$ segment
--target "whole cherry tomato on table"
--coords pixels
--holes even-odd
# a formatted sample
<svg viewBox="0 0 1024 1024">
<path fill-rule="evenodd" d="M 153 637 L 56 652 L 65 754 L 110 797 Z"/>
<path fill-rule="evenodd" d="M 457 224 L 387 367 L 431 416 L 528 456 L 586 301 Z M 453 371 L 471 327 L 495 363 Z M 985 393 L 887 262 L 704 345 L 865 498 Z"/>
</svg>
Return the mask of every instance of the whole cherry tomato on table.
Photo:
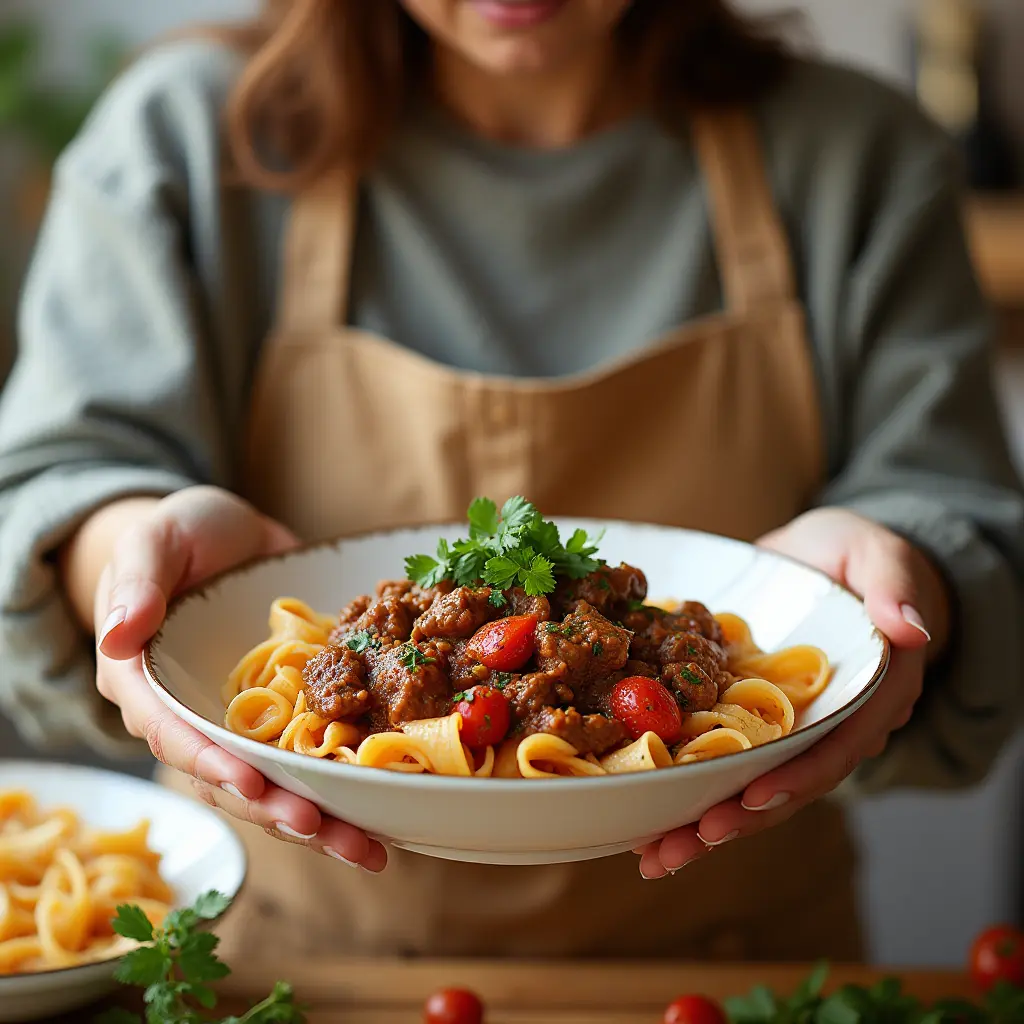
<svg viewBox="0 0 1024 1024">
<path fill-rule="evenodd" d="M 496 688 L 484 685 L 478 685 L 466 691 L 456 705 L 455 709 L 462 717 L 461 739 L 469 747 L 475 750 L 498 744 L 504 739 L 509 729 L 511 718 L 509 700 Z"/>
<path fill-rule="evenodd" d="M 486 624 L 476 631 L 471 638 L 467 650 L 469 655 L 492 670 L 508 672 L 518 670 L 529 660 L 534 650 L 537 619 L 532 614 L 502 618 Z"/>
<path fill-rule="evenodd" d="M 987 991 L 1000 981 L 1005 981 L 1019 988 L 1024 988 L 1024 931 L 1005 925 L 989 928 L 977 937 L 970 951 L 970 973 L 973 981 L 983 991 Z"/>
<path fill-rule="evenodd" d="M 663 1024 L 728 1024 L 728 1019 L 722 1008 L 716 1003 L 705 997 L 697 995 L 689 995 L 678 998 L 666 1009 L 663 1019 Z"/>
<path fill-rule="evenodd" d="M 458 989 L 445 989 L 431 995 L 425 1004 L 424 1015 L 424 1024 L 482 1024 L 484 1017 L 484 1008 L 480 998 L 468 990 Z"/>
<path fill-rule="evenodd" d="M 642 676 L 633 676 L 619 681 L 611 691 L 610 708 L 615 717 L 624 723 L 633 738 L 638 739 L 647 732 L 655 732 L 666 745 L 676 742 L 680 737 L 682 729 L 681 711 L 672 694 L 657 680 Z"/>
</svg>

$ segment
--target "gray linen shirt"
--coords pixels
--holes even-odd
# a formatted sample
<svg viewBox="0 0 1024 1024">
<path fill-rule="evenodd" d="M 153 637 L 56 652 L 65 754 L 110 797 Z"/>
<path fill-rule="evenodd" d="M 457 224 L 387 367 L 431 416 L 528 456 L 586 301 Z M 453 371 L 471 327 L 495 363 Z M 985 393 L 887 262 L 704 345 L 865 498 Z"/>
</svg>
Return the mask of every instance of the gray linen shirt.
<svg viewBox="0 0 1024 1024">
<path fill-rule="evenodd" d="M 90 644 L 73 622 L 54 570 L 53 552 L 91 511 L 121 495 L 164 494 L 200 481 L 235 487 L 253 369 L 273 314 L 287 197 L 227 187 L 222 182 L 220 114 L 240 58 L 207 42 L 187 42 L 153 51 L 116 83 L 57 167 L 54 192 L 24 296 L 17 363 L 0 402 L 0 703 L 30 741 L 84 740 L 109 751 L 126 745 L 116 713 L 94 692 Z M 949 658 L 933 678 L 910 724 L 860 776 L 864 785 L 961 785 L 980 779 L 1016 723 L 1024 686 L 1021 583 L 1024 572 L 1024 505 L 996 414 L 989 367 L 991 324 L 963 243 L 956 159 L 945 137 L 901 96 L 852 72 L 800 61 L 785 86 L 758 106 L 769 171 L 794 254 L 824 413 L 830 482 L 819 500 L 853 508 L 894 528 L 933 554 L 957 596 L 957 632 Z M 350 321 L 454 367 L 510 375 L 562 375 L 601 364 L 722 303 L 700 172 L 687 139 L 640 116 L 562 152 L 527 151 L 475 139 L 435 110 L 411 116 L 361 190 Z"/>
</svg>

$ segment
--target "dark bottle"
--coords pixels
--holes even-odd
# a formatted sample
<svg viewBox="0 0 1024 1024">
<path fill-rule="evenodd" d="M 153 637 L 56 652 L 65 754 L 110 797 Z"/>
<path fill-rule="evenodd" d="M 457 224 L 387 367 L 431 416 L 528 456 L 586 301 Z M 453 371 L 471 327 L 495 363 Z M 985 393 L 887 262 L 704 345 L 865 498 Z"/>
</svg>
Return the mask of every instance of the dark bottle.
<svg viewBox="0 0 1024 1024">
<path fill-rule="evenodd" d="M 986 21 L 975 0 L 920 0 L 916 34 L 914 81 L 917 98 L 924 108 L 959 142 L 965 157 L 969 186 L 978 191 L 1012 190 L 1017 184 L 1014 150 L 996 110 L 989 79 L 992 57 Z"/>
</svg>

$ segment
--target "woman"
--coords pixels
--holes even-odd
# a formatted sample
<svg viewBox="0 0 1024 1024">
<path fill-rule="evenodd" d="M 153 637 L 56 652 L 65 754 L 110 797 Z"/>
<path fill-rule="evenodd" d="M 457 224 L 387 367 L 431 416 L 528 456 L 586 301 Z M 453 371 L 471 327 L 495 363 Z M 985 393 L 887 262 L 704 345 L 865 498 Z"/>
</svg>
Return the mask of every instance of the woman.
<svg viewBox="0 0 1024 1024">
<path fill-rule="evenodd" d="M 250 29 L 156 51 L 122 77 L 63 160 L 24 301 L 20 354 L 0 414 L 0 568 L 5 703 L 27 735 L 47 744 L 73 736 L 121 747 L 113 705 L 161 761 L 192 776 L 203 799 L 266 831 L 240 826 L 252 856 L 252 890 L 227 926 L 249 956 L 323 946 L 377 953 L 662 955 L 790 959 L 861 954 L 852 885 L 854 856 L 838 805 L 821 798 L 854 773 L 861 785 L 962 785 L 980 778 L 1010 730 L 1020 697 L 1022 501 L 1004 449 L 987 372 L 989 321 L 961 237 L 954 161 L 945 139 L 906 102 L 858 76 L 795 59 L 717 0 L 298 0 L 272 3 Z M 652 520 L 734 534 L 818 566 L 858 593 L 895 646 L 891 669 L 876 697 L 823 743 L 639 854 L 576 865 L 512 869 L 450 864 L 392 851 L 276 786 L 172 717 L 141 680 L 138 657 L 174 594 L 235 563 L 309 539 L 462 514 L 471 496 L 525 493 L 545 511 Z M 85 685 L 93 672 L 71 613 L 98 639 L 98 701 Z"/>
</svg>

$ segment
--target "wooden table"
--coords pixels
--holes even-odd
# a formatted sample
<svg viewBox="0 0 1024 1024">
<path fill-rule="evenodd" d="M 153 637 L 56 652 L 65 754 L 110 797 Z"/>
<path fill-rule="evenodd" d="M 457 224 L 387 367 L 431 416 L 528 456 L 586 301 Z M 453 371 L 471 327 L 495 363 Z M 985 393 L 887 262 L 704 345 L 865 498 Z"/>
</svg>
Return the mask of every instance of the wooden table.
<svg viewBox="0 0 1024 1024">
<path fill-rule="evenodd" d="M 282 957 L 278 963 L 240 965 L 220 988 L 223 996 L 218 1012 L 239 1014 L 268 992 L 275 978 L 290 980 L 308 1011 L 310 1024 L 419 1024 L 425 998 L 439 987 L 460 986 L 474 989 L 488 1005 L 488 1024 L 659 1024 L 664 1007 L 678 995 L 696 991 L 716 998 L 745 993 L 756 984 L 765 984 L 781 994 L 791 993 L 811 969 L 803 966 L 578 963 L 498 963 L 487 961 L 359 961 L 326 957 L 303 961 Z M 942 972 L 899 972 L 907 991 L 930 1003 L 946 996 L 971 996 L 970 984 L 965 976 Z M 849 983 L 870 984 L 892 972 L 859 967 L 834 967 L 828 987 Z M 81 1013 L 58 1024 L 85 1023 L 91 1018 Z"/>
</svg>

